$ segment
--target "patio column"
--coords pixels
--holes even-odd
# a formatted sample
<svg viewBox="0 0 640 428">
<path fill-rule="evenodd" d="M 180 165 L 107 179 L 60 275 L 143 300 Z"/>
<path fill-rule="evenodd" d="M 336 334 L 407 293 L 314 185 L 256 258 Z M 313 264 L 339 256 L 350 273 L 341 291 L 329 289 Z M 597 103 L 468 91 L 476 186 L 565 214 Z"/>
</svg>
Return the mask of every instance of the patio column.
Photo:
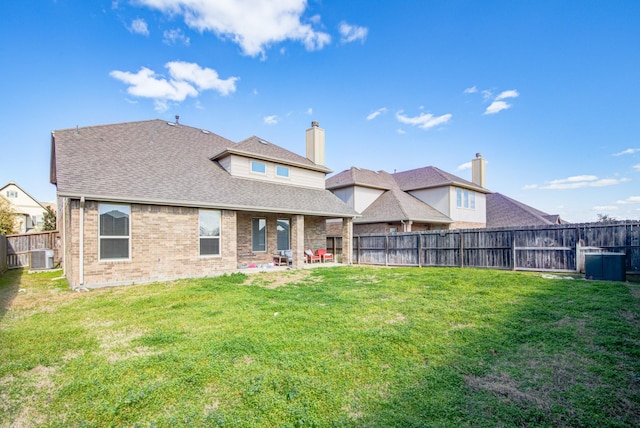
<svg viewBox="0 0 640 428">
<path fill-rule="evenodd" d="M 302 215 L 293 215 L 291 218 L 290 233 L 291 231 L 291 248 L 293 259 L 292 268 L 302 268 L 304 264 L 304 216 Z"/>
<path fill-rule="evenodd" d="M 352 264 L 353 246 L 353 222 L 352 218 L 344 218 L 342 224 L 342 264 Z"/>
</svg>

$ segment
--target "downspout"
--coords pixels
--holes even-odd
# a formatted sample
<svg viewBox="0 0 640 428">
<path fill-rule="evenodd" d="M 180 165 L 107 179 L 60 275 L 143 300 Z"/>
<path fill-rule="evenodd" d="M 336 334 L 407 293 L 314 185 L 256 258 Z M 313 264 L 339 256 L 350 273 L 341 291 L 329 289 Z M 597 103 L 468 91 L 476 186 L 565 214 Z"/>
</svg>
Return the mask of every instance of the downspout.
<svg viewBox="0 0 640 428">
<path fill-rule="evenodd" d="M 400 220 L 400 221 L 403 226 L 403 232 L 406 232 L 406 225 L 404 221 L 405 220 Z"/>
<path fill-rule="evenodd" d="M 82 286 L 84 283 L 84 216 L 85 198 L 83 195 L 80 199 L 79 227 L 79 286 Z"/>
</svg>

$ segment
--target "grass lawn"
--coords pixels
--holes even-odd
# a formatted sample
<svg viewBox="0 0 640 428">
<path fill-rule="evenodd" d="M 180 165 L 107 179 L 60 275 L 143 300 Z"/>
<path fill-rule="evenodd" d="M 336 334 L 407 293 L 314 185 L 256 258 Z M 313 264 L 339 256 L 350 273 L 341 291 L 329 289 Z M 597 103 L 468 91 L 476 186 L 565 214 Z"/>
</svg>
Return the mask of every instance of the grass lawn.
<svg viewBox="0 0 640 428">
<path fill-rule="evenodd" d="M 341 427 L 481 427 L 512 426 L 635 427 L 640 425 L 640 284 L 542 278 L 539 274 L 470 269 L 337 267 L 168 282 L 94 290 L 84 293 L 72 292 L 58 272 L 32 274 L 14 269 L 0 276 L 0 426 L 124 426 Z"/>
</svg>

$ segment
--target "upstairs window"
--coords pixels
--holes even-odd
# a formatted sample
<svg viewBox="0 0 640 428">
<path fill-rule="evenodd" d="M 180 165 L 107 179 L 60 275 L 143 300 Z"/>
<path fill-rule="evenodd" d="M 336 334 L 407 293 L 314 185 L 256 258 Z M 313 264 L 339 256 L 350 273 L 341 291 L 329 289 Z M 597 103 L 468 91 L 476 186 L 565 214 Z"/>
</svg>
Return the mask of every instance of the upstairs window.
<svg viewBox="0 0 640 428">
<path fill-rule="evenodd" d="M 251 172 L 261 174 L 265 174 L 266 172 L 266 164 L 262 162 L 255 161 L 251 161 Z"/>
<path fill-rule="evenodd" d="M 219 210 L 211 210 L 199 209 L 199 238 L 200 256 L 215 256 L 220 255 L 220 235 L 221 213 Z"/>
<path fill-rule="evenodd" d="M 458 208 L 475 209 L 475 191 L 464 189 L 460 189 L 459 187 L 456 191 L 456 205 Z"/>
<path fill-rule="evenodd" d="M 289 168 L 287 167 L 278 165 L 277 167 L 276 165 L 276 176 L 284 178 L 288 178 L 289 176 Z"/>
<path fill-rule="evenodd" d="M 17 198 L 18 196 L 18 192 L 13 190 L 7 190 L 6 193 L 7 198 Z"/>
<path fill-rule="evenodd" d="M 99 204 L 99 260 L 129 259 L 130 255 L 130 219 L 131 209 L 129 205 L 107 204 Z"/>
</svg>

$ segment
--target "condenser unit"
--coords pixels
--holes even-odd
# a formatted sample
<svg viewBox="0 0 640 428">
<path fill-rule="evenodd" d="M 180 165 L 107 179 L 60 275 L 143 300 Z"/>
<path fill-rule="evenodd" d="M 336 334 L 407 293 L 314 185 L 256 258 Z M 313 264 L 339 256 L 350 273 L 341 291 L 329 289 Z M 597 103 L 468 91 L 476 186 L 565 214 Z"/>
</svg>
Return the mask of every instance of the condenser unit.
<svg viewBox="0 0 640 428">
<path fill-rule="evenodd" d="M 30 253 L 30 269 L 52 269 L 54 266 L 54 251 L 49 249 L 41 249 L 39 250 L 32 250 Z"/>
</svg>

